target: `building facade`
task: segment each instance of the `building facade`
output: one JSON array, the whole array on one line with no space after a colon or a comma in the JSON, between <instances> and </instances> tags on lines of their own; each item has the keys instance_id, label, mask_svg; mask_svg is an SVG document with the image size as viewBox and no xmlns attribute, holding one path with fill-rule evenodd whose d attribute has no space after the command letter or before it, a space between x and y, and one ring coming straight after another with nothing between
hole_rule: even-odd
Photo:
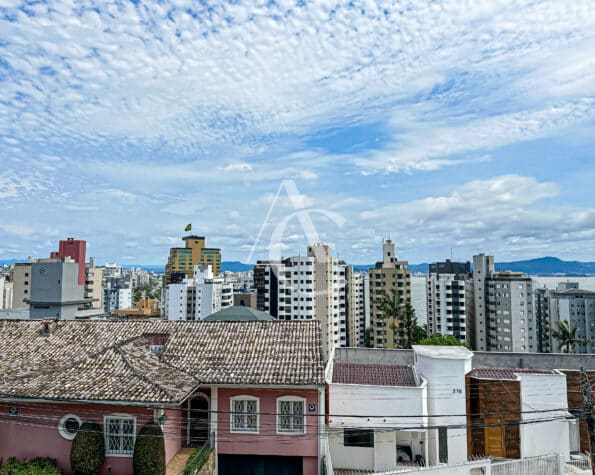
<instances>
[{"instance_id":1,"label":"building facade","mask_svg":"<svg viewBox=\"0 0 595 475\"><path fill-rule=\"evenodd\" d=\"M217 248L209 248L205 247L206 241L205 237L192 235L181 238L185 243L185 247L181 248L171 248L167 263L165 268L164 287L172 282L172 274L185 274L187 278L192 279L194 276L194 266L201 263L210 265L216 277L221 273L221 251Z\"/></svg>"},{"instance_id":2,"label":"building facade","mask_svg":"<svg viewBox=\"0 0 595 475\"><path fill-rule=\"evenodd\" d=\"M79 264L69 257L63 258L40 259L31 264L31 295L29 301L31 319L39 319L54 318L64 320L74 320L79 309L90 301L84 298L84 292L83 285L79 285Z\"/></svg>"},{"instance_id":3,"label":"building facade","mask_svg":"<svg viewBox=\"0 0 595 475\"><path fill-rule=\"evenodd\" d=\"M369 313L370 309L369 294L369 277L367 273L354 271L352 266L346 266L347 304L347 346L354 347L365 347L365 332L370 323Z\"/></svg>"},{"instance_id":4,"label":"building facade","mask_svg":"<svg viewBox=\"0 0 595 475\"><path fill-rule=\"evenodd\" d=\"M279 320L317 320L321 322L323 335L323 346L326 352L335 347L347 346L348 291L347 280L349 265L331 255L329 245L317 244L308 247L307 255L290 257L277 261L258 261L254 268L254 285L257 296L257 309L269 313ZM359 322L366 317L354 316L357 309L363 311L361 304L361 292L354 287L353 320Z\"/></svg>"},{"instance_id":5,"label":"building facade","mask_svg":"<svg viewBox=\"0 0 595 475\"><path fill-rule=\"evenodd\" d=\"M472 346L472 336L470 332L467 305L467 295L472 285L471 280L471 266L469 262L463 263L448 261L435 263L430 265L427 281L427 328L428 334L437 334L453 336L463 343Z\"/></svg>"},{"instance_id":6,"label":"building facade","mask_svg":"<svg viewBox=\"0 0 595 475\"><path fill-rule=\"evenodd\" d=\"M208 316L225 308L233 306L233 284L224 282L223 278L215 277L210 264L201 264L195 266L193 270L194 279L185 279L180 283L171 284L167 286L166 301L167 309L163 316L169 320L202 320Z\"/></svg>"},{"instance_id":7,"label":"building facade","mask_svg":"<svg viewBox=\"0 0 595 475\"><path fill-rule=\"evenodd\" d=\"M26 302L30 299L31 283L31 262L25 263L15 263L10 266L9 279L12 287L10 300L11 306L10 308L19 309L28 309L30 305Z\"/></svg>"},{"instance_id":8,"label":"building facade","mask_svg":"<svg viewBox=\"0 0 595 475\"><path fill-rule=\"evenodd\" d=\"M84 293L84 297L91 300L90 307L93 309L104 309L103 300L104 296L103 289L103 269L94 265L94 259L91 257L85 271Z\"/></svg>"},{"instance_id":9,"label":"building facade","mask_svg":"<svg viewBox=\"0 0 595 475\"><path fill-rule=\"evenodd\" d=\"M370 308L370 319L371 323L370 340L373 348L395 348L398 344L395 329L384 317L380 307L386 294L391 295L395 291L399 296L402 304L411 304L411 278L407 261L398 261L395 251L395 247L391 240L383 242L383 260L376 263L375 267L369 270Z\"/></svg>"},{"instance_id":10,"label":"building facade","mask_svg":"<svg viewBox=\"0 0 595 475\"><path fill-rule=\"evenodd\" d=\"M525 352L538 352L537 324L533 306L533 280L521 273L507 271L496 272L494 268L494 257L483 254L473 256L473 284L474 306L475 349L482 351Z\"/></svg>"},{"instance_id":11,"label":"building facade","mask_svg":"<svg viewBox=\"0 0 595 475\"><path fill-rule=\"evenodd\" d=\"M68 238L65 240L60 240L59 245L59 250L50 253L50 258L57 259L64 259L69 258L78 264L78 278L77 276L78 285L84 285L86 270L86 240L77 240L73 238Z\"/></svg>"}]
</instances>

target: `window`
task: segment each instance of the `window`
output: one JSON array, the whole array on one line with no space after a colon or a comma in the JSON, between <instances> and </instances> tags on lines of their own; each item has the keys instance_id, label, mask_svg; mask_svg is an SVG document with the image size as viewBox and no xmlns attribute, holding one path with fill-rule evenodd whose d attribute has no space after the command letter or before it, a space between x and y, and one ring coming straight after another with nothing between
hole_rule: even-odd
<instances>
[{"instance_id":1,"label":"window","mask_svg":"<svg viewBox=\"0 0 595 475\"><path fill-rule=\"evenodd\" d=\"M68 440L73 440L80 427L81 423L81 419L77 416L73 414L67 414L61 418L58 427L59 432L62 437Z\"/></svg>"},{"instance_id":2,"label":"window","mask_svg":"<svg viewBox=\"0 0 595 475\"><path fill-rule=\"evenodd\" d=\"M299 397L285 396L277 399L277 432L281 433L302 434L306 433L305 424L305 402L304 398Z\"/></svg>"},{"instance_id":3,"label":"window","mask_svg":"<svg viewBox=\"0 0 595 475\"><path fill-rule=\"evenodd\" d=\"M258 432L258 411L259 409L258 398L251 396L237 396L230 399L232 412L231 423L231 432Z\"/></svg>"},{"instance_id":4,"label":"window","mask_svg":"<svg viewBox=\"0 0 595 475\"><path fill-rule=\"evenodd\" d=\"M136 430L136 418L126 415L111 415L105 417L104 424L105 437L106 455L118 455L129 456L133 454Z\"/></svg>"},{"instance_id":5,"label":"window","mask_svg":"<svg viewBox=\"0 0 595 475\"><path fill-rule=\"evenodd\" d=\"M344 446L349 447L374 447L374 430L356 429L344 429Z\"/></svg>"},{"instance_id":6,"label":"window","mask_svg":"<svg viewBox=\"0 0 595 475\"><path fill-rule=\"evenodd\" d=\"M447 427L438 427L439 445L439 463L448 463L448 442Z\"/></svg>"}]
</instances>

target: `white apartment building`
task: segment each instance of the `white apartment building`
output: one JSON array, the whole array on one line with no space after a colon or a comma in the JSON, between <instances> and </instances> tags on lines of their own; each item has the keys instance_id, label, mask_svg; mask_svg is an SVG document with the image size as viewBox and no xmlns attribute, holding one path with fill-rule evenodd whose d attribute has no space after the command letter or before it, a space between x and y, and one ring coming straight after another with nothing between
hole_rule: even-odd
<instances>
[{"instance_id":1,"label":"white apartment building","mask_svg":"<svg viewBox=\"0 0 595 475\"><path fill-rule=\"evenodd\" d=\"M254 285L257 291L257 309L264 311L281 320L318 320L322 322L323 336L323 345L327 351L334 347L347 347L347 287L346 282L347 264L330 255L330 246L322 244L309 246L307 255L290 257L279 261L258 261L254 269Z\"/></svg>"},{"instance_id":2,"label":"white apartment building","mask_svg":"<svg viewBox=\"0 0 595 475\"><path fill-rule=\"evenodd\" d=\"M347 292L347 311L348 339L347 346L354 347L365 347L365 329L370 325L369 277L367 273L363 272L354 272L352 266L347 266L346 272Z\"/></svg>"},{"instance_id":3,"label":"white apartment building","mask_svg":"<svg viewBox=\"0 0 595 475\"><path fill-rule=\"evenodd\" d=\"M132 290L127 287L108 287L103 290L103 301L104 311L109 314L119 309L126 309L132 307Z\"/></svg>"},{"instance_id":4,"label":"white apartment building","mask_svg":"<svg viewBox=\"0 0 595 475\"><path fill-rule=\"evenodd\" d=\"M463 343L471 344L471 335L467 313L467 295L472 287L470 262L461 263L448 261L430 265L427 281L427 319L428 333L453 336Z\"/></svg>"},{"instance_id":5,"label":"white apartment building","mask_svg":"<svg viewBox=\"0 0 595 475\"><path fill-rule=\"evenodd\" d=\"M222 277L214 277L211 265L203 264L194 265L194 278L185 280L181 283L168 285L167 290L164 294L164 305L166 309L163 315L167 320L201 320L218 311L233 305L233 284L224 282Z\"/></svg>"}]
</instances>

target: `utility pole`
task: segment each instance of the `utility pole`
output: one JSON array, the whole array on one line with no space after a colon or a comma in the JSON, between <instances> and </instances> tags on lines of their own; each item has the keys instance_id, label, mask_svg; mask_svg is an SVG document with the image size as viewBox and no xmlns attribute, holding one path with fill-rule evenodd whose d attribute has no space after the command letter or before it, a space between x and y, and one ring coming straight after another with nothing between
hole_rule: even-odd
<instances>
[{"instance_id":1,"label":"utility pole","mask_svg":"<svg viewBox=\"0 0 595 475\"><path fill-rule=\"evenodd\" d=\"M590 453L592 474L595 475L595 417L593 416L592 387L587 373L583 367L581 367L581 388L583 395L583 416L585 419L587 426L590 444Z\"/></svg>"}]
</instances>

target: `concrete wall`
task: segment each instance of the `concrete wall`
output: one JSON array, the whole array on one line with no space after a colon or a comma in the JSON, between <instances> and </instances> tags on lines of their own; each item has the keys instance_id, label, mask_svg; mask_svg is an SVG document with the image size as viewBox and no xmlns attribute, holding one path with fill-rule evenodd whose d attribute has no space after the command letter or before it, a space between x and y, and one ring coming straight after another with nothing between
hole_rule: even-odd
<instances>
[{"instance_id":1,"label":"concrete wall","mask_svg":"<svg viewBox=\"0 0 595 475\"><path fill-rule=\"evenodd\" d=\"M472 364L474 368L482 367L501 368L553 369L579 369L583 367L588 370L595 370L595 358L591 355L552 353L537 354L533 353L483 352L473 352ZM335 362L346 363L406 364L404 365L413 365L413 350L394 350L359 348L337 348L335 352Z\"/></svg>"},{"instance_id":2,"label":"concrete wall","mask_svg":"<svg viewBox=\"0 0 595 475\"><path fill-rule=\"evenodd\" d=\"M536 421L558 417L562 417L567 414L566 408L568 407L566 378L564 374L549 375L533 374L520 374L521 402L522 418L523 422ZM565 461L569 460L570 449L569 444L569 420L557 420L524 425L520 426L521 458L560 453ZM526 411L538 411L560 409L560 412L531 413Z\"/></svg>"}]
</instances>

